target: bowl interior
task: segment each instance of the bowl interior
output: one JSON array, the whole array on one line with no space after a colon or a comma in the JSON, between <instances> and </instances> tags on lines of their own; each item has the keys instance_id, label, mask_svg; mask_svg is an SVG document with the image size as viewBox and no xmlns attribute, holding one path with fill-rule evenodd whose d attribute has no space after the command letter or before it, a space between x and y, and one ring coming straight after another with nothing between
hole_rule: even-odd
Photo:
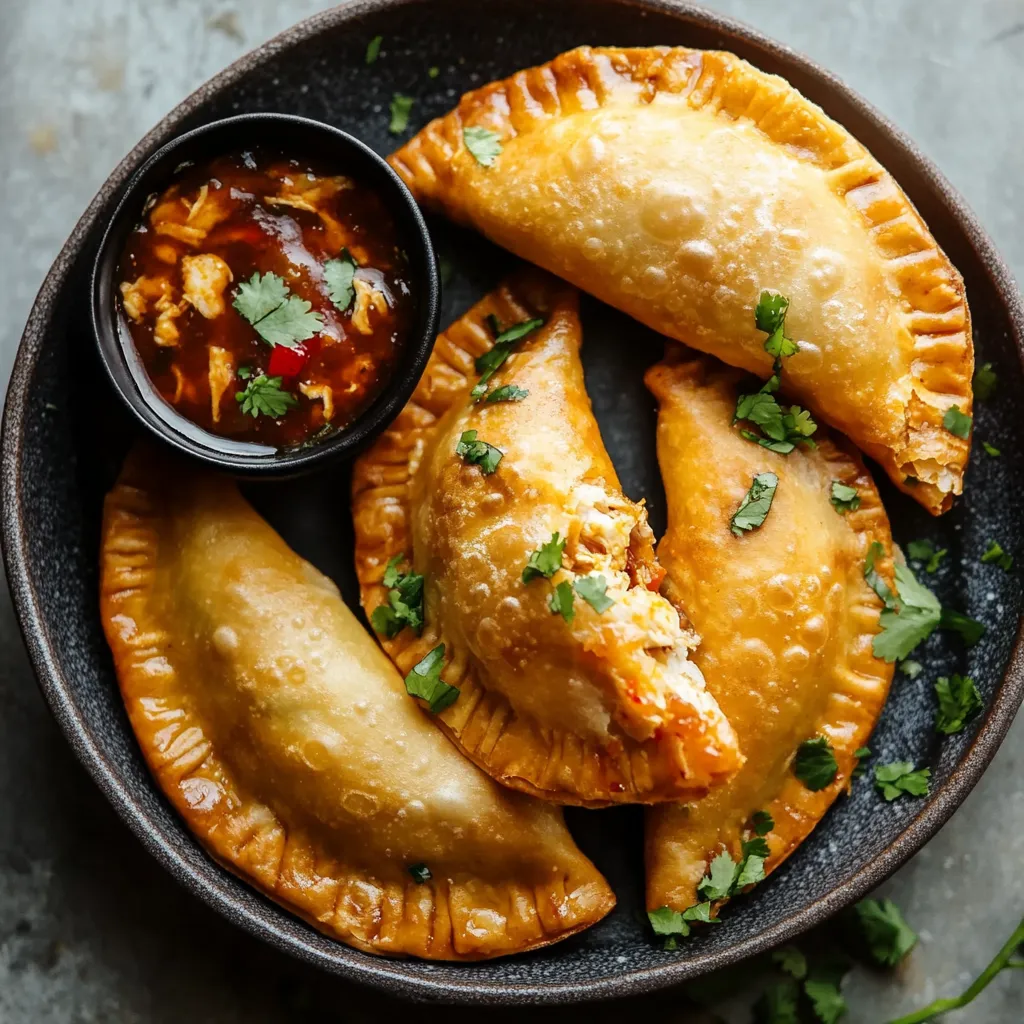
<instances>
[{"instance_id":1,"label":"bowl interior","mask_svg":"<svg viewBox=\"0 0 1024 1024\"><path fill-rule=\"evenodd\" d=\"M978 562L990 538L1012 551L1024 531L1024 505L998 497L1024 489L1024 452L1011 440L1022 433L1024 411L1008 397L1024 391L1017 337L1018 302L987 242L924 162L860 102L788 52L707 13L667 3L577 0L539 6L534 0L396 2L357 2L318 16L216 79L170 116L127 158L89 210L44 286L16 365L6 416L4 446L5 545L12 588L43 690L79 756L136 833L184 885L242 926L311 963L404 994L469 1001L565 1001L641 991L689 978L780 941L863 894L909 856L941 825L977 779L1021 701L1021 672L1011 664L1021 608L1019 577ZM415 96L412 129L448 109L462 91L585 42L625 45L670 44L730 49L769 71L781 73L861 138L902 183L965 278L974 317L978 358L994 364L1000 379L997 400L979 405L976 436L1002 448L998 459L975 447L963 501L936 521L877 474L898 541L927 537L950 552L929 583L944 602L986 622L988 634L968 652L957 639L938 633L915 655L927 668L915 681L899 677L870 747L879 758L931 765L932 796L883 804L865 781L840 800L799 852L766 882L726 909L724 926L707 930L671 954L651 942L643 915L642 814L635 808L567 814L572 831L615 888L620 906L606 921L579 937L527 956L469 966L379 960L332 942L255 893L208 859L156 790L143 765L122 707L97 617L97 545L101 503L137 427L111 395L79 312L88 293L90 264L122 182L156 147L184 129L240 111L279 110L317 118L353 132L383 154L398 142L388 131L387 103L395 91ZM643 370L662 352L660 338L593 300L583 304L586 381L608 447L630 497L647 498L656 534L664 528L664 497L654 457L654 406L642 383ZM357 606L346 471L321 472L292 483L254 483L248 494L293 546L336 580L350 605ZM497 282L513 260L480 238L440 221L430 225L442 262L452 269L443 294L442 322L446 325ZM953 671L972 674L986 700L986 713L961 734L942 740L932 731L934 678ZM370 68L363 62L366 43L377 33L385 37L382 57Z\"/></svg>"},{"instance_id":2,"label":"bowl interior","mask_svg":"<svg viewBox=\"0 0 1024 1024\"><path fill-rule=\"evenodd\" d=\"M115 390L138 422L165 443L210 465L248 476L289 476L341 458L349 458L372 441L401 408L413 390L431 350L438 323L439 285L435 256L426 224L403 182L375 152L350 134L322 122L282 113L264 112L242 114L203 124L173 138L147 159L124 187L97 251L91 290L92 317L100 358ZM383 196L394 215L398 234L407 253L416 314L390 379L372 404L349 426L317 444L256 453L251 446L207 432L177 412L153 389L115 300L121 256L130 234L143 218L149 202L175 181L183 165L201 165L217 156L257 148L312 160L360 180Z\"/></svg>"}]
</instances>

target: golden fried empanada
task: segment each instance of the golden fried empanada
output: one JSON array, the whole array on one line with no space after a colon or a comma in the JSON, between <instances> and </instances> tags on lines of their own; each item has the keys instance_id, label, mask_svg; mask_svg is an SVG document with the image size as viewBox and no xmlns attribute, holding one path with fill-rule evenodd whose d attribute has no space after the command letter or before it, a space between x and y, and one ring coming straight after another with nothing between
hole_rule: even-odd
<instances>
[{"instance_id":1,"label":"golden fried empanada","mask_svg":"<svg viewBox=\"0 0 1024 1024\"><path fill-rule=\"evenodd\" d=\"M698 902L697 888L713 857L724 849L739 862L741 839L753 839L752 820L759 810L772 816L766 871L776 867L810 833L847 781L885 701L894 667L872 656L872 636L878 632L881 602L863 578L866 555L872 541L884 546L877 565L892 586L892 543L888 522L876 489L858 454L844 439L817 434L817 449L802 447L784 457L745 440L732 423L741 373L704 358L696 361L658 364L645 377L659 403L658 454L668 502L668 530L657 551L668 573L663 591L686 607L703 641L694 656L720 705L736 729L747 761L733 780L693 806L662 806L648 810L646 844L648 906L682 910ZM793 772L794 753L802 742L820 738L831 744L838 769L832 782L813 792ZM775 473L778 483L762 526L735 533L731 522L756 474ZM832 503L834 481L847 505Z\"/></svg>"},{"instance_id":2,"label":"golden fried empanada","mask_svg":"<svg viewBox=\"0 0 1024 1024\"><path fill-rule=\"evenodd\" d=\"M753 316L762 289L790 298L789 332L801 348L787 363L787 380L797 397L880 462L892 478L934 514L945 510L960 491L969 449L969 421L954 419L955 434L942 425L948 409L971 413L973 360L970 320L962 280L896 182L862 145L782 79L758 71L732 54L675 48L581 49L467 94L454 111L430 124L390 159L417 198L668 335L766 378L773 365Z\"/></svg>"},{"instance_id":3,"label":"golden fried empanada","mask_svg":"<svg viewBox=\"0 0 1024 1024\"><path fill-rule=\"evenodd\" d=\"M611 910L615 899L602 877L574 844L556 808L501 789L458 753L408 697L396 670L346 607L333 583L291 551L224 477L193 473L142 451L131 457L105 506L102 551L101 613L128 713L148 765L176 809L214 858L322 931L366 952L452 960L494 957L546 945L593 924Z\"/></svg>"},{"instance_id":4,"label":"golden fried empanada","mask_svg":"<svg viewBox=\"0 0 1024 1024\"><path fill-rule=\"evenodd\" d=\"M409 625L383 643L404 673L444 644L444 682L459 689L458 698L436 718L463 751L503 784L560 802L597 806L619 801L650 802L696 795L731 775L740 762L733 733L687 655L697 639L657 590L663 574L656 561L645 509L623 496L584 389L576 291L538 271L529 271L492 293L440 336L417 392L395 423L357 463L353 485L357 567L364 608L372 615L390 599L384 576L388 562L400 558L426 579L422 636ZM471 391L503 345L494 332L535 319L538 326L514 344L506 361L480 386L476 403Z\"/></svg>"}]
</instances>

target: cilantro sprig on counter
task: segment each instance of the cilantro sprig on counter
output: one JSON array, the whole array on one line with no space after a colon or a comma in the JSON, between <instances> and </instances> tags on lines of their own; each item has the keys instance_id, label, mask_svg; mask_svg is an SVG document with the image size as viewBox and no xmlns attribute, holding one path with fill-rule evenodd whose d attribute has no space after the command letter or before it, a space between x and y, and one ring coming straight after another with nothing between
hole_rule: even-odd
<instances>
[{"instance_id":1,"label":"cilantro sprig on counter","mask_svg":"<svg viewBox=\"0 0 1024 1024\"><path fill-rule=\"evenodd\" d=\"M312 311L309 302L291 293L283 279L271 272L262 274L255 272L249 280L241 282L236 290L232 306L253 326L263 341L272 346L280 345L291 348L312 337L323 328L323 319L318 312Z\"/></svg>"},{"instance_id":2,"label":"cilantro sprig on counter","mask_svg":"<svg viewBox=\"0 0 1024 1024\"><path fill-rule=\"evenodd\" d=\"M383 586L388 588L388 602L375 608L370 618L374 631L391 639L397 636L407 625L417 633L421 633L424 624L423 605L424 577L413 572L403 573L398 570L398 566L406 557L401 553L389 560L382 581Z\"/></svg>"},{"instance_id":3,"label":"cilantro sprig on counter","mask_svg":"<svg viewBox=\"0 0 1024 1024\"><path fill-rule=\"evenodd\" d=\"M913 949L919 938L906 922L896 904L889 900L865 899L853 908L853 915L871 959L880 966L894 967Z\"/></svg>"}]
</instances>

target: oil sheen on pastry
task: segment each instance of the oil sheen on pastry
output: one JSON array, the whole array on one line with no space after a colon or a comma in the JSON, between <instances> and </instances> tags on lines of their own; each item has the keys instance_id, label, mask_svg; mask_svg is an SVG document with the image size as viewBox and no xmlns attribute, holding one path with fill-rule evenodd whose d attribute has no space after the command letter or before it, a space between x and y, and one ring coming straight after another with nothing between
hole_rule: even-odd
<instances>
[{"instance_id":1,"label":"oil sheen on pastry","mask_svg":"<svg viewBox=\"0 0 1024 1024\"><path fill-rule=\"evenodd\" d=\"M614 896L595 868L577 849L556 808L499 787L455 750L407 695L395 668L343 603L334 584L290 550L224 477L196 473L142 451L132 456L106 502L102 546L101 613L128 713L149 767L181 817L218 861L323 932L367 952L453 960L495 957L545 945L594 924L614 906Z\"/></svg>"},{"instance_id":2,"label":"oil sheen on pastry","mask_svg":"<svg viewBox=\"0 0 1024 1024\"><path fill-rule=\"evenodd\" d=\"M787 366L789 384L800 401L879 461L894 481L934 513L945 510L960 491L970 443L942 425L948 409L971 413L973 360L970 320L962 280L896 182L861 144L785 81L757 70L732 54L675 48L580 49L467 94L453 112L431 123L390 159L418 199L673 338L767 378L772 364L752 315L762 289L791 298L788 326L800 349ZM480 148L480 130L495 133L501 152Z\"/></svg>"},{"instance_id":3,"label":"oil sheen on pastry","mask_svg":"<svg viewBox=\"0 0 1024 1024\"><path fill-rule=\"evenodd\" d=\"M767 811L773 819L766 870L774 869L812 830L851 776L857 748L864 746L885 701L894 667L872 656L872 636L878 632L881 603L863 579L868 545L877 540L885 550L877 565L892 586L892 542L887 518L874 485L852 445L820 430L816 450L803 447L784 457L744 439L732 422L741 373L705 358L652 367L645 380L659 401L658 456L667 494L668 528L657 552L668 573L663 592L684 603L703 639L695 657L721 707L735 727L747 761L734 779L697 804L650 808L646 826L647 900L651 909L667 905L680 910L698 902L696 890L713 857L725 848L736 861L755 812ZM814 793L792 773L792 760L799 743L824 736L833 748L839 771L831 784ZM769 513L760 527L736 537L729 524L755 474L776 473L778 483ZM830 501L833 480L857 490L858 509L839 511Z\"/></svg>"},{"instance_id":4,"label":"oil sheen on pastry","mask_svg":"<svg viewBox=\"0 0 1024 1024\"><path fill-rule=\"evenodd\" d=\"M357 564L364 608L370 614L388 598L382 579L388 561L402 555L425 580L423 635L408 627L383 643L404 674L441 643L445 648L444 682L459 688L458 699L436 718L463 751L502 783L555 801L594 806L617 802L650 802L698 795L730 776L741 761L732 731L688 656L697 639L657 588L664 573L655 560L645 508L624 497L584 390L576 291L539 271L528 271L496 290L441 335L415 396L395 423L357 463L353 485ZM471 390L481 376L475 358L491 351L495 328L539 320L486 385L490 392L515 387L520 400L473 402ZM502 453L492 472L457 453L467 431ZM556 533L565 546L543 574L523 582L528 562Z\"/></svg>"}]
</instances>

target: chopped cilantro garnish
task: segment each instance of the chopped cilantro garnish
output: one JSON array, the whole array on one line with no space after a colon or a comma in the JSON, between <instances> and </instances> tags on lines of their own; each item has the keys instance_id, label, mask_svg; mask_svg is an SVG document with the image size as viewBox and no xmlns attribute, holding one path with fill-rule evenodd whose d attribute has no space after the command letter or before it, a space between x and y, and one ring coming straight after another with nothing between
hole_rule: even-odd
<instances>
[{"instance_id":1,"label":"chopped cilantro garnish","mask_svg":"<svg viewBox=\"0 0 1024 1024\"><path fill-rule=\"evenodd\" d=\"M879 575L875 567L877 559L884 554L883 544L874 540L869 547L866 555L864 569L864 576L867 583L882 601L886 608L898 609L899 605L892 591Z\"/></svg>"},{"instance_id":2,"label":"chopped cilantro garnish","mask_svg":"<svg viewBox=\"0 0 1024 1024\"><path fill-rule=\"evenodd\" d=\"M918 937L906 922L897 906L890 900L865 899L855 906L853 913L868 952L873 960L881 966L895 967L917 943Z\"/></svg>"},{"instance_id":3,"label":"chopped cilantro garnish","mask_svg":"<svg viewBox=\"0 0 1024 1024\"><path fill-rule=\"evenodd\" d=\"M445 683L441 679L446 645L440 644L429 652L422 660L415 665L405 679L405 683L408 694L426 701L432 713L439 713L455 702L461 692L458 688Z\"/></svg>"},{"instance_id":4,"label":"chopped cilantro garnish","mask_svg":"<svg viewBox=\"0 0 1024 1024\"><path fill-rule=\"evenodd\" d=\"M798 345L784 335L786 315L790 304L789 298L764 290L761 294L755 310L755 322L757 329L769 335L764 344L765 350L776 360L794 355L798 350Z\"/></svg>"},{"instance_id":5,"label":"chopped cilantro garnish","mask_svg":"<svg viewBox=\"0 0 1024 1024\"><path fill-rule=\"evenodd\" d=\"M486 395L484 399L485 403L512 402L516 402L521 401L529 396L529 391L512 384L507 384L496 388Z\"/></svg>"},{"instance_id":6,"label":"chopped cilantro garnish","mask_svg":"<svg viewBox=\"0 0 1024 1024\"><path fill-rule=\"evenodd\" d=\"M900 662L899 668L902 673L911 679L915 678L923 671L923 667L918 661L908 659Z\"/></svg>"},{"instance_id":7,"label":"chopped cilantro garnish","mask_svg":"<svg viewBox=\"0 0 1024 1024\"><path fill-rule=\"evenodd\" d=\"M972 678L955 674L950 677L939 677L935 684L935 690L938 701L938 709L935 722L936 731L946 735L951 735L962 731L966 724L979 713L983 705L981 696Z\"/></svg>"},{"instance_id":8,"label":"chopped cilantro garnish","mask_svg":"<svg viewBox=\"0 0 1024 1024\"><path fill-rule=\"evenodd\" d=\"M537 578L542 577L550 579L561 566L566 541L557 531L552 534L550 539L530 554L527 563L522 572L522 581L525 585Z\"/></svg>"},{"instance_id":9,"label":"chopped cilantro garnish","mask_svg":"<svg viewBox=\"0 0 1024 1024\"><path fill-rule=\"evenodd\" d=\"M428 76L432 79L437 78L440 74L440 68L437 66L431 66L428 70Z\"/></svg>"},{"instance_id":10,"label":"chopped cilantro garnish","mask_svg":"<svg viewBox=\"0 0 1024 1024\"><path fill-rule=\"evenodd\" d=\"M566 623L571 623L575 616L573 588L569 581L561 581L553 590L549 598L548 607L553 614L561 614Z\"/></svg>"},{"instance_id":11,"label":"chopped cilantro garnish","mask_svg":"<svg viewBox=\"0 0 1024 1024\"><path fill-rule=\"evenodd\" d=\"M741 420L753 423L761 429L766 436L762 438L748 431L741 431L742 436L781 454L789 454L799 442L815 446L810 437L818 428L809 413L798 406L790 406L787 411L779 405L774 395L762 390L757 393L739 396L734 416L735 421Z\"/></svg>"},{"instance_id":12,"label":"chopped cilantro garnish","mask_svg":"<svg viewBox=\"0 0 1024 1024\"><path fill-rule=\"evenodd\" d=\"M972 424L972 417L962 412L955 404L947 410L943 418L943 425L947 431L962 439L967 439L970 433Z\"/></svg>"},{"instance_id":13,"label":"chopped cilantro garnish","mask_svg":"<svg viewBox=\"0 0 1024 1024\"><path fill-rule=\"evenodd\" d=\"M795 979L800 980L806 977L808 969L807 959L804 953L798 948L794 946L784 946L773 951L770 958L782 971Z\"/></svg>"},{"instance_id":14,"label":"chopped cilantro garnish","mask_svg":"<svg viewBox=\"0 0 1024 1024\"><path fill-rule=\"evenodd\" d=\"M981 562L986 564L993 563L1006 571L1011 570L1013 563L1013 557L1005 551L996 540L990 541L987 549L981 557Z\"/></svg>"},{"instance_id":15,"label":"chopped cilantro garnish","mask_svg":"<svg viewBox=\"0 0 1024 1024\"><path fill-rule=\"evenodd\" d=\"M399 554L389 560L382 581L383 585L388 588L388 603L377 606L371 615L371 623L376 632L394 639L407 625L418 633L423 629L423 596L424 576L414 573L400 573L396 567L404 560L404 554Z\"/></svg>"},{"instance_id":16,"label":"chopped cilantro garnish","mask_svg":"<svg viewBox=\"0 0 1024 1024\"><path fill-rule=\"evenodd\" d=\"M831 484L830 499L833 506L839 514L855 511L860 507L861 499L856 488L847 485L838 480L833 480Z\"/></svg>"},{"instance_id":17,"label":"chopped cilantro garnish","mask_svg":"<svg viewBox=\"0 0 1024 1024\"><path fill-rule=\"evenodd\" d=\"M419 863L409 867L409 873L417 884L424 884L432 879L432 873L425 863Z\"/></svg>"},{"instance_id":18,"label":"chopped cilantro garnish","mask_svg":"<svg viewBox=\"0 0 1024 1024\"><path fill-rule=\"evenodd\" d=\"M298 402L292 394L281 388L282 376L268 377L264 374L249 378L244 390L236 392L235 397L241 406L241 412L255 418L262 414L274 419L282 417L289 409L297 406Z\"/></svg>"},{"instance_id":19,"label":"chopped cilantro garnish","mask_svg":"<svg viewBox=\"0 0 1024 1024\"><path fill-rule=\"evenodd\" d=\"M978 642L986 631L986 626L964 614L949 608L942 608L940 616L939 627L959 633L966 646L972 646Z\"/></svg>"},{"instance_id":20,"label":"chopped cilantro garnish","mask_svg":"<svg viewBox=\"0 0 1024 1024\"><path fill-rule=\"evenodd\" d=\"M664 905L648 913L648 919L655 934L666 938L665 949L672 950L677 948L676 939L687 937L690 933L690 922L698 922L706 924L717 924L717 920L710 916L711 904L704 901L681 912Z\"/></svg>"},{"instance_id":21,"label":"chopped cilantro garnish","mask_svg":"<svg viewBox=\"0 0 1024 1024\"><path fill-rule=\"evenodd\" d=\"M732 532L737 536L761 526L765 521L770 510L779 479L774 473L766 472L755 476L749 489L730 522Z\"/></svg>"},{"instance_id":22,"label":"chopped cilantro garnish","mask_svg":"<svg viewBox=\"0 0 1024 1024\"><path fill-rule=\"evenodd\" d=\"M290 293L283 279L271 272L261 275L256 271L250 279L239 284L232 305L254 328L263 340L272 346L279 345L291 348L313 336L324 326L320 313L311 311L311 303Z\"/></svg>"},{"instance_id":23,"label":"chopped cilantro garnish","mask_svg":"<svg viewBox=\"0 0 1024 1024\"><path fill-rule=\"evenodd\" d=\"M575 592L599 614L604 612L614 605L615 601L607 596L607 582L604 576L599 574L591 574L577 579L574 583Z\"/></svg>"},{"instance_id":24,"label":"chopped cilantro garnish","mask_svg":"<svg viewBox=\"0 0 1024 1024\"><path fill-rule=\"evenodd\" d=\"M353 282L355 271L358 265L347 249L343 249L340 257L330 260L324 264L324 275L330 299L340 312L345 312L352 302L355 292Z\"/></svg>"},{"instance_id":25,"label":"chopped cilantro garnish","mask_svg":"<svg viewBox=\"0 0 1024 1024\"><path fill-rule=\"evenodd\" d=\"M1002 454L998 448L986 441L982 441L982 447L989 456L994 457L998 457Z\"/></svg>"},{"instance_id":26,"label":"chopped cilantro garnish","mask_svg":"<svg viewBox=\"0 0 1024 1024\"><path fill-rule=\"evenodd\" d=\"M769 855L769 849L764 839L759 837L751 840L742 842L740 860L735 862L727 851L722 851L711 862L709 872L702 880L698 888L698 894L703 901L711 901L728 898L750 885L760 882L765 876L763 864Z\"/></svg>"},{"instance_id":27,"label":"chopped cilantro garnish","mask_svg":"<svg viewBox=\"0 0 1024 1024\"><path fill-rule=\"evenodd\" d=\"M389 132L393 134L400 134L407 129L412 108L415 101L412 97L395 92L392 97L390 104L390 113Z\"/></svg>"},{"instance_id":28,"label":"chopped cilantro garnish","mask_svg":"<svg viewBox=\"0 0 1024 1024\"><path fill-rule=\"evenodd\" d=\"M830 785L837 775L838 767L832 746L826 737L819 736L804 741L798 746L793 763L794 774L812 792L820 791Z\"/></svg>"},{"instance_id":29,"label":"chopped cilantro garnish","mask_svg":"<svg viewBox=\"0 0 1024 1024\"><path fill-rule=\"evenodd\" d=\"M479 126L464 127L463 136L465 146L479 164L488 167L492 165L497 157L501 154L503 147L498 133Z\"/></svg>"},{"instance_id":30,"label":"chopped cilantro garnish","mask_svg":"<svg viewBox=\"0 0 1024 1024\"><path fill-rule=\"evenodd\" d=\"M757 836L764 836L771 832L774 827L774 821L772 816L769 812L762 810L758 810L752 814L750 822L751 827Z\"/></svg>"},{"instance_id":31,"label":"chopped cilantro garnish","mask_svg":"<svg viewBox=\"0 0 1024 1024\"><path fill-rule=\"evenodd\" d=\"M488 475L494 473L503 456L500 450L486 442L477 440L477 430L469 430L462 433L456 448L456 454L462 458L467 463L479 465L483 474Z\"/></svg>"},{"instance_id":32,"label":"chopped cilantro garnish","mask_svg":"<svg viewBox=\"0 0 1024 1024\"><path fill-rule=\"evenodd\" d=\"M804 991L811 1003L816 1020L823 1024L836 1024L845 1013L847 1008L845 1000L841 993L838 983L830 978L808 978L804 983Z\"/></svg>"},{"instance_id":33,"label":"chopped cilantro garnish","mask_svg":"<svg viewBox=\"0 0 1024 1024\"><path fill-rule=\"evenodd\" d=\"M974 396L981 401L985 401L990 398L996 387L998 380L997 375L993 369L992 363L987 362L976 367L973 383Z\"/></svg>"},{"instance_id":34,"label":"chopped cilantro garnish","mask_svg":"<svg viewBox=\"0 0 1024 1024\"><path fill-rule=\"evenodd\" d=\"M886 765L878 765L875 769L875 784L882 796L890 802L905 794L921 797L926 796L929 790L930 769L924 768L916 771L913 762L893 762Z\"/></svg>"},{"instance_id":35,"label":"chopped cilantro garnish","mask_svg":"<svg viewBox=\"0 0 1024 1024\"><path fill-rule=\"evenodd\" d=\"M379 56L383 37L382 35L377 35L370 40L367 46L365 56L365 63L368 65L375 63Z\"/></svg>"},{"instance_id":36,"label":"chopped cilantro garnish","mask_svg":"<svg viewBox=\"0 0 1024 1024\"><path fill-rule=\"evenodd\" d=\"M942 560L948 552L948 548L936 549L935 545L929 540L915 540L908 543L907 548L907 553L910 559L916 562L924 564L925 571L931 574L936 572Z\"/></svg>"},{"instance_id":37,"label":"chopped cilantro garnish","mask_svg":"<svg viewBox=\"0 0 1024 1024\"><path fill-rule=\"evenodd\" d=\"M504 363L515 349L521 340L544 323L543 319L537 318L521 322L502 331L495 318L492 316L487 319L496 337L490 349L475 359L475 370L482 375L470 393L473 401L479 401L486 394L486 384L494 374Z\"/></svg>"}]
</instances>

